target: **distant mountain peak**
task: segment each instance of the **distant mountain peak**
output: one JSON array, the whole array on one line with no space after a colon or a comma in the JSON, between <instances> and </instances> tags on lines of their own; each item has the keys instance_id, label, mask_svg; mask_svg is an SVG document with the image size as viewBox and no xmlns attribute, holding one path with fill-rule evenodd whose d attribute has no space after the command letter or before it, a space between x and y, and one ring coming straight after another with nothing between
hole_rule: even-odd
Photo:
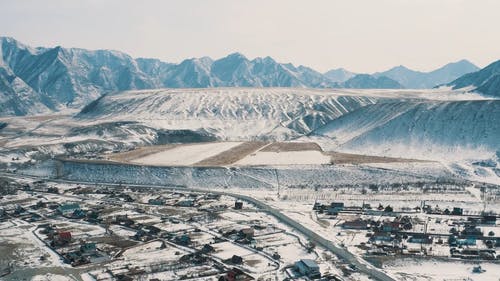
<instances>
[{"instance_id":1,"label":"distant mountain peak","mask_svg":"<svg viewBox=\"0 0 500 281\"><path fill-rule=\"evenodd\" d=\"M372 74L377 77L385 76L397 81L407 88L421 89L424 88L432 88L436 86L448 83L463 75L477 70L478 67L466 60L460 60L460 61L447 64L433 71L427 72L416 71L408 68L402 65L394 67L386 71Z\"/></svg>"},{"instance_id":2,"label":"distant mountain peak","mask_svg":"<svg viewBox=\"0 0 500 281\"><path fill-rule=\"evenodd\" d=\"M351 78L355 76L356 74L347 70L344 68L336 68L338 69L333 69L328 71L324 73L325 76L333 82L340 83L344 82Z\"/></svg>"}]
</instances>

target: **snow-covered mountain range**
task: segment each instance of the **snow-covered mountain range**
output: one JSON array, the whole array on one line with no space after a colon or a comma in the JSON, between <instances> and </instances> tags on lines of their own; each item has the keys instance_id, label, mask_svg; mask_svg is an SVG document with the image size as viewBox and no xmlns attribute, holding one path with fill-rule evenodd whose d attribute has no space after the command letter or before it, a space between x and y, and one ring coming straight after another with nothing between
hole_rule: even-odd
<instances>
[{"instance_id":1,"label":"snow-covered mountain range","mask_svg":"<svg viewBox=\"0 0 500 281\"><path fill-rule=\"evenodd\" d=\"M90 51L82 49L57 47L51 48L32 48L21 43L12 38L0 37L0 116L40 114L70 108L80 109L103 94L118 91L144 89L173 88L245 87L287 87L310 88L383 88L397 89L412 86L407 81L391 72L374 75L351 73L343 69L332 71L322 74L308 67L279 63L269 57L250 60L238 52L217 60L206 57L187 59L179 64L166 63L155 59L133 58L121 52L105 50ZM446 83L458 77L457 75L469 72L472 66L465 62L458 62L451 70L435 71L446 74L424 85L430 87L435 86L434 82L439 83Z\"/></svg>"}]
</instances>

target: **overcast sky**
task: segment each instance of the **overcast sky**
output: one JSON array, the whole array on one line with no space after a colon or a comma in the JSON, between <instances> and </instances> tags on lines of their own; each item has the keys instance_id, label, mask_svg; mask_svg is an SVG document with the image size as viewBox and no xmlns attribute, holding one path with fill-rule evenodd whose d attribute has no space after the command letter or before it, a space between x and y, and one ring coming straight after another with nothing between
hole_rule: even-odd
<instances>
[{"instance_id":1,"label":"overcast sky","mask_svg":"<svg viewBox=\"0 0 500 281\"><path fill-rule=\"evenodd\" d=\"M296 1L292 0L198 0L159 1L97 0L80 1L74 0L14 1L0 0L0 35L13 37L31 46L51 46L78 47L90 49L113 49L125 52L134 57L151 57L170 62L179 62L186 58L208 56L216 59L234 52L241 52L250 59L260 56L270 56L281 62L291 62L297 65L306 65L320 71L341 67L357 72L371 72L385 70L393 66L402 65L418 70L429 71L448 62L467 59L482 67L500 58L500 0L323 0Z\"/></svg>"}]
</instances>

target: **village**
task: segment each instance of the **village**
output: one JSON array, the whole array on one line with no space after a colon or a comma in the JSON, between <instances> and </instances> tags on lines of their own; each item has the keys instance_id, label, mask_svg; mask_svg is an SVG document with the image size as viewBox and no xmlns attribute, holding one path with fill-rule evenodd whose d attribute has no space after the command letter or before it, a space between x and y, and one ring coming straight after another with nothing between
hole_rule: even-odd
<instances>
[{"instance_id":1,"label":"village","mask_svg":"<svg viewBox=\"0 0 500 281\"><path fill-rule=\"evenodd\" d=\"M202 192L179 187L159 189L154 187L65 183L26 178L22 180L4 179L0 207L0 234L7 239L0 242L0 249L8 254L0 261L0 273L5 280L20 280L25 267L38 268L59 266L64 269L60 274L73 276L70 280L337 280L368 280L366 276L353 264L336 257L312 239L251 203L232 196L222 190ZM354 204L348 200L342 201L316 200L305 205L313 207L303 214L315 215L314 220L319 223L327 222L330 240L366 262L376 265L381 261L428 257L457 261L474 261L471 271L477 274L487 274L488 268L483 268L481 263L498 264L500 257L496 251L500 246L500 227L497 223L498 214L491 212L470 212L460 207L441 208L421 201L419 205L410 208L373 201ZM14 245L26 243L28 239L41 250L33 252ZM266 197L270 204L281 204ZM270 192L262 191L263 196L269 196ZM15 229L27 230L16 234ZM23 260L23 255L32 257Z\"/></svg>"},{"instance_id":2,"label":"village","mask_svg":"<svg viewBox=\"0 0 500 281\"><path fill-rule=\"evenodd\" d=\"M422 206L417 206L411 210L396 210L389 205L384 206L380 204L372 207L369 203L361 206L345 206L343 202L335 202L325 205L317 202L314 206L314 210L318 213L318 219L334 219L334 227L338 232L338 239L342 245L357 247L366 256L427 256L473 260L494 260L500 258L496 253L496 248L500 247L500 238L498 234L500 230L496 223L498 215L491 213L485 213L478 215L467 215L462 208L456 207L442 210L437 207L430 206L422 202Z\"/></svg>"},{"instance_id":3,"label":"village","mask_svg":"<svg viewBox=\"0 0 500 281\"><path fill-rule=\"evenodd\" d=\"M248 203L224 195L208 193L198 193L187 191L160 191L121 186L112 188L91 186L47 183L42 181L20 184L10 183L9 194L3 194L0 206L0 232L8 238L10 229L21 225L32 232L31 238L37 240L45 248L30 266L43 265L51 258L83 275L83 280L178 280L185 279L218 280L273 280L306 278L317 279L322 278L320 266L323 270L323 280L341 280L339 275L327 272L338 262L322 256L314 244ZM17 280L16 271L27 265L11 260L11 262L0 264L3 278L7 280ZM22 256L22 253L11 253L15 256ZM6 247L8 240L0 242Z\"/></svg>"}]
</instances>

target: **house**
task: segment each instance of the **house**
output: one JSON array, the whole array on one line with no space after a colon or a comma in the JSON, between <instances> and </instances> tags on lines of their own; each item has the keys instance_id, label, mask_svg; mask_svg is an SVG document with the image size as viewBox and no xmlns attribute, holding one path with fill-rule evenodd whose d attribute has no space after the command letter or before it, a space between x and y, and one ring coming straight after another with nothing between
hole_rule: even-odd
<instances>
[{"instance_id":1,"label":"house","mask_svg":"<svg viewBox=\"0 0 500 281\"><path fill-rule=\"evenodd\" d=\"M303 276L306 276L312 279L321 277L321 274L319 270L319 267L315 261L308 259L302 259L298 261L297 261L294 266L295 271Z\"/></svg>"},{"instance_id":2,"label":"house","mask_svg":"<svg viewBox=\"0 0 500 281\"><path fill-rule=\"evenodd\" d=\"M238 234L239 234L240 237L247 238L253 238L254 234L254 229L251 227L247 228L245 228L240 230Z\"/></svg>"},{"instance_id":3,"label":"house","mask_svg":"<svg viewBox=\"0 0 500 281\"><path fill-rule=\"evenodd\" d=\"M347 221L342 224L342 227L345 229L351 229L364 230L368 229L369 223L368 225L368 221L363 220L359 219L358 219L351 221Z\"/></svg>"},{"instance_id":4,"label":"house","mask_svg":"<svg viewBox=\"0 0 500 281\"><path fill-rule=\"evenodd\" d=\"M181 245L186 246L190 244L191 242L191 240L189 236L185 234L183 234L183 235L175 237L174 241L176 242L174 243Z\"/></svg>"},{"instance_id":5,"label":"house","mask_svg":"<svg viewBox=\"0 0 500 281\"><path fill-rule=\"evenodd\" d=\"M481 237L483 236L483 232L478 228L473 225L469 225L464 228L461 233L463 236L470 237Z\"/></svg>"},{"instance_id":6,"label":"house","mask_svg":"<svg viewBox=\"0 0 500 281\"><path fill-rule=\"evenodd\" d=\"M423 234L415 234L407 240L409 241L407 242L413 243L430 244L432 244L433 239L432 238L430 235L421 233Z\"/></svg>"},{"instance_id":7,"label":"house","mask_svg":"<svg viewBox=\"0 0 500 281\"><path fill-rule=\"evenodd\" d=\"M208 244L205 244L201 250L202 253L210 253L215 251L214 247Z\"/></svg>"},{"instance_id":8,"label":"house","mask_svg":"<svg viewBox=\"0 0 500 281\"><path fill-rule=\"evenodd\" d=\"M121 193L116 196L116 198L117 198L126 202L134 202L134 199L129 195L125 193Z\"/></svg>"},{"instance_id":9,"label":"house","mask_svg":"<svg viewBox=\"0 0 500 281\"><path fill-rule=\"evenodd\" d=\"M69 204L64 204L58 207L57 210L62 216L72 215L75 211L80 210L80 208L79 204L75 203L67 203Z\"/></svg>"},{"instance_id":10,"label":"house","mask_svg":"<svg viewBox=\"0 0 500 281\"><path fill-rule=\"evenodd\" d=\"M47 193L51 193L58 194L59 192L58 188L56 187L51 187L47 188Z\"/></svg>"},{"instance_id":11,"label":"house","mask_svg":"<svg viewBox=\"0 0 500 281\"><path fill-rule=\"evenodd\" d=\"M39 225L40 230L41 229L40 233L42 234L51 235L56 231L54 226L47 223L48 224L43 224Z\"/></svg>"},{"instance_id":12,"label":"house","mask_svg":"<svg viewBox=\"0 0 500 281\"><path fill-rule=\"evenodd\" d=\"M399 222L384 222L381 227L380 226L381 231L386 232L395 232L399 231L401 226Z\"/></svg>"},{"instance_id":13,"label":"house","mask_svg":"<svg viewBox=\"0 0 500 281\"><path fill-rule=\"evenodd\" d=\"M198 252L194 253L191 253L183 256L178 260L185 263L191 263L197 265L199 265L204 263L207 261L207 257Z\"/></svg>"},{"instance_id":14,"label":"house","mask_svg":"<svg viewBox=\"0 0 500 281\"><path fill-rule=\"evenodd\" d=\"M462 258L475 258L479 257L480 253L478 249L463 249L460 253Z\"/></svg>"},{"instance_id":15,"label":"house","mask_svg":"<svg viewBox=\"0 0 500 281\"><path fill-rule=\"evenodd\" d=\"M483 215L483 216L481 220L482 225L483 224L492 225L496 225L496 216L490 215Z\"/></svg>"},{"instance_id":16,"label":"house","mask_svg":"<svg viewBox=\"0 0 500 281\"><path fill-rule=\"evenodd\" d=\"M151 205L165 205L166 202L165 199L161 198L151 198L153 199L149 199L148 202Z\"/></svg>"},{"instance_id":17,"label":"house","mask_svg":"<svg viewBox=\"0 0 500 281\"><path fill-rule=\"evenodd\" d=\"M463 215L463 208L454 207L451 213L452 215L456 215L460 216Z\"/></svg>"},{"instance_id":18,"label":"house","mask_svg":"<svg viewBox=\"0 0 500 281\"><path fill-rule=\"evenodd\" d=\"M71 218L80 219L84 218L86 216L86 212L84 210L79 209L75 210L71 215Z\"/></svg>"},{"instance_id":19,"label":"house","mask_svg":"<svg viewBox=\"0 0 500 281\"><path fill-rule=\"evenodd\" d=\"M237 268L234 268L232 269L226 273L226 275L220 277L219 280L220 281L248 281L253 280L255 279L251 276L245 273L241 270Z\"/></svg>"},{"instance_id":20,"label":"house","mask_svg":"<svg viewBox=\"0 0 500 281\"><path fill-rule=\"evenodd\" d=\"M102 219L99 219L99 217L100 213L98 211L92 210L86 213L86 220L89 222L94 223L98 223L102 221Z\"/></svg>"},{"instance_id":21,"label":"house","mask_svg":"<svg viewBox=\"0 0 500 281\"><path fill-rule=\"evenodd\" d=\"M234 209L239 210L241 210L243 207L243 202L241 201L235 201Z\"/></svg>"},{"instance_id":22,"label":"house","mask_svg":"<svg viewBox=\"0 0 500 281\"><path fill-rule=\"evenodd\" d=\"M179 201L178 201L176 205L182 207L193 207L195 204L195 200L193 199L187 199Z\"/></svg>"},{"instance_id":23,"label":"house","mask_svg":"<svg viewBox=\"0 0 500 281\"><path fill-rule=\"evenodd\" d=\"M16 204L14 211L14 215L18 216L26 212L26 209L21 206L22 205Z\"/></svg>"},{"instance_id":24,"label":"house","mask_svg":"<svg viewBox=\"0 0 500 281\"><path fill-rule=\"evenodd\" d=\"M394 236L393 238L390 233L384 232L375 232L370 238L371 241L378 241L387 242L391 242L394 240Z\"/></svg>"},{"instance_id":25,"label":"house","mask_svg":"<svg viewBox=\"0 0 500 281\"><path fill-rule=\"evenodd\" d=\"M205 198L205 200L218 200L222 197L220 196L222 195L218 194L209 193L204 196Z\"/></svg>"},{"instance_id":26,"label":"house","mask_svg":"<svg viewBox=\"0 0 500 281\"><path fill-rule=\"evenodd\" d=\"M65 245L71 242L72 238L72 236L70 232L66 231L67 232L58 232L56 236L53 239L53 246L57 245L60 246Z\"/></svg>"},{"instance_id":27,"label":"house","mask_svg":"<svg viewBox=\"0 0 500 281\"><path fill-rule=\"evenodd\" d=\"M456 240L456 245L467 246L475 246L477 241L476 238L472 237L467 237L469 238L461 238Z\"/></svg>"},{"instance_id":28,"label":"house","mask_svg":"<svg viewBox=\"0 0 500 281\"><path fill-rule=\"evenodd\" d=\"M160 233L161 231L161 229L152 225L147 225L142 228L146 230L147 230L149 235L156 235Z\"/></svg>"},{"instance_id":29,"label":"house","mask_svg":"<svg viewBox=\"0 0 500 281\"><path fill-rule=\"evenodd\" d=\"M97 250L96 245L96 243L85 243L81 245L80 246L80 252L84 254L91 255L92 255L96 254Z\"/></svg>"},{"instance_id":30,"label":"house","mask_svg":"<svg viewBox=\"0 0 500 281\"><path fill-rule=\"evenodd\" d=\"M114 222L117 224L125 226L130 226L134 224L135 222L131 219L126 214L124 215L117 215L115 218Z\"/></svg>"},{"instance_id":31,"label":"house","mask_svg":"<svg viewBox=\"0 0 500 281\"><path fill-rule=\"evenodd\" d=\"M317 202L315 202L313 206L313 210L316 210L317 211L322 209L323 207L323 205L321 203Z\"/></svg>"},{"instance_id":32,"label":"house","mask_svg":"<svg viewBox=\"0 0 500 281\"><path fill-rule=\"evenodd\" d=\"M344 203L342 202L332 202L330 205L330 206L327 211L328 214L332 215L336 215L341 211L344 209Z\"/></svg>"}]
</instances>

